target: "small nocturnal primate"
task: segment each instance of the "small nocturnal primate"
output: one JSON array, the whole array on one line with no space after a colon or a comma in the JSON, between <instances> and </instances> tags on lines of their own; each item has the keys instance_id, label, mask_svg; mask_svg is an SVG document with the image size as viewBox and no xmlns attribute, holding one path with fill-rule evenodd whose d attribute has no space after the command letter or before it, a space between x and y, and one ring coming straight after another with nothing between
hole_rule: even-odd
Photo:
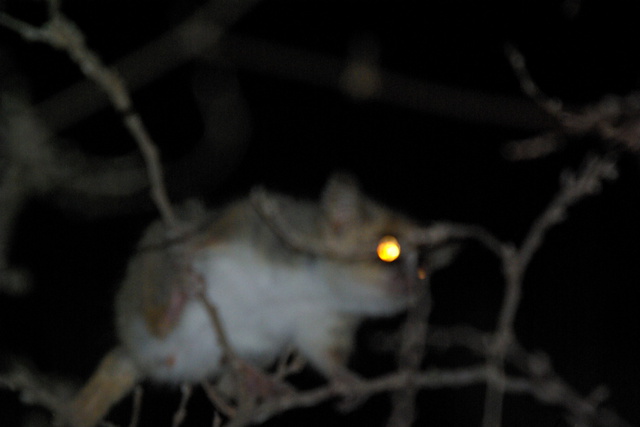
<instances>
[{"instance_id":1,"label":"small nocturnal primate","mask_svg":"<svg viewBox=\"0 0 640 427\"><path fill-rule=\"evenodd\" d=\"M241 360L257 367L267 367L291 345L315 368L331 381L348 373L346 363L359 321L366 317L392 315L405 309L411 298L412 270L403 265L399 242L417 227L413 221L373 201L361 193L354 179L345 174L334 174L327 183L318 202L300 201L283 195L254 192L263 196L240 199L217 211L192 214L188 221L193 231L175 239L167 238L167 228L160 220L148 227L130 264L115 303L116 323L119 345L107 355L62 417L73 427L92 427L143 378L171 384L194 383L221 377L223 364L223 349L206 305L197 295L203 296L215 306L231 348Z\"/></svg>"}]
</instances>

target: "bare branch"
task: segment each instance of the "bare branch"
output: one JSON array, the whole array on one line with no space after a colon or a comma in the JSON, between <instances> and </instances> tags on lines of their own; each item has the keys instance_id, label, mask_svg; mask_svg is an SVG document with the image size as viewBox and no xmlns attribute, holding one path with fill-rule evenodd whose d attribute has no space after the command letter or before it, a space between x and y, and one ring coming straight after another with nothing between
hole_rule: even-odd
<instances>
[{"instance_id":1,"label":"bare branch","mask_svg":"<svg viewBox=\"0 0 640 427\"><path fill-rule=\"evenodd\" d=\"M600 386L584 398L555 373L548 357L542 353L529 354L518 342L514 328L515 318L520 307L524 277L535 255L541 247L550 229L565 220L568 209L577 202L599 191L604 180L616 178L616 167L614 159L603 157L589 157L577 173L563 173L560 189L543 213L535 220L520 247L504 243L482 227L442 222L414 230L409 239L414 247L424 245L431 248L456 240L475 239L500 259L505 280L505 291L495 331L486 334L469 327L437 329L428 324L431 310L430 275L426 273L418 285L417 303L410 308L400 344L398 370L390 374L337 387L331 385L310 390L259 395L246 389L247 365L235 354L214 302L208 300L200 279L196 278L197 299L205 306L223 354L223 363L228 364L236 378L237 408L222 397L206 381L201 384L214 405L230 418L229 426L240 426L264 420L291 409L311 406L340 397L368 397L376 393L394 392L393 411L388 425L409 426L414 422L416 411L415 399L418 390L460 387L483 384L487 387L483 426L501 425L503 400L506 394L528 394L543 404L561 406L568 414L568 418L581 426L594 422L610 426L629 426L626 422L599 407L608 396ZM19 33L27 40L43 42L67 52L87 76L104 90L117 110L123 115L123 123L136 140L146 162L154 199L168 228L176 228L177 220L166 194L158 151L133 107L122 78L108 69L87 46L81 31L60 12L58 0L49 0L50 20L40 29L0 13L0 24ZM635 115L620 126L613 120L634 112L630 109L639 98L630 97L607 104L603 101L579 114L566 113L559 101L548 98L536 85L526 69L523 56L512 47L507 47L507 54L525 92L567 129L576 132L597 131L600 135L626 142L629 147L638 147L637 138L640 133L640 120ZM370 254L335 251L334 247L298 234L288 226L278 202L261 190L255 190L251 197L259 213L285 243L309 253L350 261ZM57 413L63 403L41 376L21 365L0 376L0 387L17 390L25 403L41 405ZM483 359L478 364L456 369L440 369L435 367L420 371L427 344L435 348L464 347ZM383 97L383 83L389 76L372 64L360 64L353 60L342 73L342 85L364 75L372 81L353 92L370 98ZM183 385L180 403L173 420L174 427L183 423L191 391L191 385ZM301 366L285 355L272 378L281 380ZM136 388L131 427L138 423L142 389ZM409 271L420 271L416 253L410 253ZM3 234L4 228L0 223L0 268L4 267ZM322 64L324 71L344 66L329 61ZM542 135L539 143L548 143L560 133ZM307 64L327 59L303 57L312 73L318 72ZM8 168L8 180L14 180L21 170ZM218 39L221 32L217 29L209 35L208 43ZM3 186L0 190L1 199L13 197ZM506 366L517 368L518 375L507 375ZM414 88L417 82L403 80L407 88ZM221 425L221 418L217 415L212 424ZM324 81L322 74L318 80L323 84L336 84ZM9 210L7 218L12 219L13 211ZM621 106L630 107L621 113ZM318 78L306 74L303 78ZM21 192L15 198L21 202Z\"/></svg>"},{"instance_id":2,"label":"bare branch","mask_svg":"<svg viewBox=\"0 0 640 427\"><path fill-rule=\"evenodd\" d=\"M505 145L504 152L506 157L515 160L520 160L541 157L559 149L563 146L567 135L583 136L592 133L602 138L605 143L620 145L632 152L637 153L640 149L640 95L636 92L625 96L607 95L597 102L572 110L565 107L561 101L547 96L537 85L527 69L524 55L512 45L507 45L505 49L506 55L520 83L522 90L544 110L557 121L558 129L520 141L513 141Z\"/></svg>"},{"instance_id":3,"label":"bare branch","mask_svg":"<svg viewBox=\"0 0 640 427\"><path fill-rule=\"evenodd\" d=\"M199 299L206 309L214 329L218 341L223 351L223 360L227 363L233 364L233 362L239 360L231 345L223 324L216 307L203 292L199 292Z\"/></svg>"},{"instance_id":4,"label":"bare branch","mask_svg":"<svg viewBox=\"0 0 640 427\"><path fill-rule=\"evenodd\" d=\"M223 399L219 398L217 393L205 383L205 390L212 402L221 404L217 407L227 415L233 416L228 426L240 427L248 424L254 412L256 403L257 395L248 389L245 378L253 372L262 375L261 371L249 366L237 355L230 342L223 324L216 307L208 298L203 290L198 293L198 297L206 309L223 352L223 358L222 363L229 367L235 381L235 387L236 397L238 402L236 408L230 408Z\"/></svg>"},{"instance_id":5,"label":"bare branch","mask_svg":"<svg viewBox=\"0 0 640 427\"><path fill-rule=\"evenodd\" d=\"M588 196L594 195L600 192L603 181L617 179L616 161L610 157L599 157L591 155L587 157L580 169L576 174L566 171L561 177L561 189L540 217L535 220L519 251L519 269L526 269L533 256L540 247L548 230L565 219L567 209Z\"/></svg>"},{"instance_id":6,"label":"bare branch","mask_svg":"<svg viewBox=\"0 0 640 427\"><path fill-rule=\"evenodd\" d=\"M289 376L300 372L306 365L306 361L295 348L291 347L284 352L279 359L273 376L277 380L283 380Z\"/></svg>"},{"instance_id":7,"label":"bare branch","mask_svg":"<svg viewBox=\"0 0 640 427\"><path fill-rule=\"evenodd\" d=\"M140 413L142 405L143 389L139 384L134 388L133 397L133 406L131 418L129 425L129 427L137 427L139 423Z\"/></svg>"},{"instance_id":8,"label":"bare branch","mask_svg":"<svg viewBox=\"0 0 640 427\"><path fill-rule=\"evenodd\" d=\"M401 344L397 355L399 371L418 372L426 351L426 342L432 305L431 300L430 286L431 276L427 266L418 266L418 255L416 250L409 254L410 258L407 262L409 271L417 272L421 270L424 274L419 277L415 274L411 276L416 283L412 287L416 293L414 302L409 308L407 318L401 330ZM410 381L405 388L392 396L392 411L387 423L388 427L410 427L414 422L416 415L416 400L418 388Z\"/></svg>"},{"instance_id":9,"label":"bare branch","mask_svg":"<svg viewBox=\"0 0 640 427\"><path fill-rule=\"evenodd\" d=\"M374 394L403 389L409 384L414 384L421 389L433 389L465 387L488 382L494 383L498 382L503 384L505 392L515 394L529 394L545 404L553 404L564 407L574 417L587 414L603 425L626 427L631 426L625 421L612 415L609 411L599 410L585 399L583 399L562 381L552 377L547 379L540 378L510 377L491 369L487 369L485 365L478 365L469 367L448 370L434 368L418 373L402 371L369 380L364 380L343 391L349 395L366 397ZM295 408L312 407L328 400L343 396L339 390L330 385L312 390L299 392L295 394L269 399L258 406L253 422L262 422L278 414Z\"/></svg>"},{"instance_id":10,"label":"bare branch","mask_svg":"<svg viewBox=\"0 0 640 427\"><path fill-rule=\"evenodd\" d=\"M409 243L414 246L424 245L428 247L436 247L453 241L466 240L473 240L478 242L500 259L504 250L504 244L490 232L480 226L460 223L441 221L424 228L418 228L412 231L408 237Z\"/></svg>"},{"instance_id":11,"label":"bare branch","mask_svg":"<svg viewBox=\"0 0 640 427\"><path fill-rule=\"evenodd\" d=\"M562 102L558 99L554 99L547 97L534 81L529 72L526 66L526 62L524 57L512 44L507 44L505 47L506 56L516 74L523 92L533 100L544 110L554 117L559 119L563 109Z\"/></svg>"},{"instance_id":12,"label":"bare branch","mask_svg":"<svg viewBox=\"0 0 640 427\"><path fill-rule=\"evenodd\" d=\"M176 27L169 30L157 39L129 54L112 65L126 80L134 90L158 79L171 70L195 58L203 56L224 65L230 62L240 68L304 82L349 93L360 90L347 83L355 81L353 73L364 74L373 90L369 88L373 100L459 120L534 130L549 129L553 123L528 100L456 88L410 78L384 69L373 68L354 52L355 58L345 63L344 59L316 53L246 36L224 33L227 27L259 0L246 0L242 2L216 1L208 3ZM84 82L79 82L38 105L37 109L55 131L65 129L107 106L104 99L88 95L92 89ZM226 7L233 15L220 19L220 10ZM63 112L60 106L76 106ZM154 64L153 70L146 67L150 62ZM356 85L363 85L358 79Z\"/></svg>"},{"instance_id":13,"label":"bare branch","mask_svg":"<svg viewBox=\"0 0 640 427\"><path fill-rule=\"evenodd\" d=\"M185 418L187 414L187 409L186 408L192 394L192 386L188 384L182 384L180 388L181 390L181 399L177 410L173 417L172 427L179 427L183 423Z\"/></svg>"},{"instance_id":14,"label":"bare branch","mask_svg":"<svg viewBox=\"0 0 640 427\"><path fill-rule=\"evenodd\" d=\"M0 388L5 388L14 391L18 393L22 402L26 405L33 405L43 407L55 414L61 414L65 407L65 399L71 395L71 385L63 381L49 377L31 368L26 363L15 363L6 373L0 373Z\"/></svg>"},{"instance_id":15,"label":"bare branch","mask_svg":"<svg viewBox=\"0 0 640 427\"><path fill-rule=\"evenodd\" d=\"M212 384L207 381L200 382L200 384L208 398L217 410L229 418L234 418L237 413L236 409L222 396L218 392Z\"/></svg>"},{"instance_id":16,"label":"bare branch","mask_svg":"<svg viewBox=\"0 0 640 427\"><path fill-rule=\"evenodd\" d=\"M561 176L561 189L542 214L535 220L525 238L520 249L506 247L501 257L506 285L505 293L492 345L492 355L487 359L488 369L503 372L505 355L509 346L515 339L514 326L522 295L523 278L532 258L542 244L549 229L565 219L568 208L585 197L600 192L602 181L614 179L617 175L615 163L612 159L591 156L586 159L580 171L575 175L567 171ZM502 403L506 385L502 382L490 382L488 385L483 426L488 427L501 424Z\"/></svg>"},{"instance_id":17,"label":"bare branch","mask_svg":"<svg viewBox=\"0 0 640 427\"><path fill-rule=\"evenodd\" d=\"M99 86L108 96L112 104L118 112L122 114L124 124L137 143L145 161L151 187L151 194L165 222L173 229L178 227L177 221L166 192L162 171L162 167L157 149L137 112L135 112L131 99L124 82L117 73L107 68L96 54L88 48L83 35L79 28L71 21L67 19L57 7L57 3L50 3L50 19L40 28L34 27L0 12L0 24L19 33L25 40L43 42L54 48L65 51L85 75Z\"/></svg>"}]
</instances>

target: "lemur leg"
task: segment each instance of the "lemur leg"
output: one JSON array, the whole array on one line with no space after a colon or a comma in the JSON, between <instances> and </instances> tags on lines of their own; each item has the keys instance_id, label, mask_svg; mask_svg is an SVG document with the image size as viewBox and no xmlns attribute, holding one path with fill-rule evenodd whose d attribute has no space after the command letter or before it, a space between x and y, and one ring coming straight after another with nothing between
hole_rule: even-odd
<instances>
[{"instance_id":1,"label":"lemur leg","mask_svg":"<svg viewBox=\"0 0 640 427\"><path fill-rule=\"evenodd\" d=\"M304 319L300 319L300 323L295 336L295 343L302 355L324 374L331 385L344 396L344 400L341 404L341 409L351 409L363 402L360 396L355 396L352 392L362 380L359 376L347 367L348 360L354 345L355 335L359 320L352 316L346 315L337 315L333 313L318 313L307 315Z\"/></svg>"}]
</instances>

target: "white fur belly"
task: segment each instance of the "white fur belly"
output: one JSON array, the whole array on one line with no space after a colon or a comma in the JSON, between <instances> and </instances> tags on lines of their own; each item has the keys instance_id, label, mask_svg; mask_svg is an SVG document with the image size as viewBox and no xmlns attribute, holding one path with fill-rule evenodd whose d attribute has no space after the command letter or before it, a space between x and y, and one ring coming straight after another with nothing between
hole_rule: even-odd
<instances>
[{"instance_id":1,"label":"white fur belly","mask_svg":"<svg viewBox=\"0 0 640 427\"><path fill-rule=\"evenodd\" d=\"M216 306L219 313L228 338L234 349L240 356L258 364L266 364L276 357L289 340L295 320L300 299L283 291L283 281L291 281L290 272L285 272L261 258L247 245L240 244L214 250L205 251L196 263L196 268L206 278L208 299Z\"/></svg>"},{"instance_id":2,"label":"white fur belly","mask_svg":"<svg viewBox=\"0 0 640 427\"><path fill-rule=\"evenodd\" d=\"M258 365L265 365L274 360L290 341L296 318L304 311L295 295L288 294L285 285L283 293L282 282L291 282L290 272L271 268L244 247L238 248L230 247L223 251L204 250L197 257L194 265L197 272L206 279L207 296L217 309L222 321L227 337L236 353L245 360ZM176 325L166 337L158 338L150 334L142 316L133 321L128 333L128 342L133 344L134 357L151 378L165 382L195 382L219 374L222 352L209 314L200 301L192 300L187 302Z\"/></svg>"},{"instance_id":3,"label":"white fur belly","mask_svg":"<svg viewBox=\"0 0 640 427\"><path fill-rule=\"evenodd\" d=\"M173 330L165 337L159 338L149 333L145 320L141 317L136 318L129 329L129 342L134 358L149 377L162 382L178 383L185 382L196 382L218 373L222 353L213 332L206 313L196 301L189 301L185 307L180 320Z\"/></svg>"}]
</instances>

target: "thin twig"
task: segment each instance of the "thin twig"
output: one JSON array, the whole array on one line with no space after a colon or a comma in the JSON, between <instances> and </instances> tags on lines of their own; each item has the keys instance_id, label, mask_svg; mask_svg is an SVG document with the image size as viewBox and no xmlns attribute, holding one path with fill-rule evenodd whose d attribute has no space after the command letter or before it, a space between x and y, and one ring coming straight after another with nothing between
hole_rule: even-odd
<instances>
[{"instance_id":1,"label":"thin twig","mask_svg":"<svg viewBox=\"0 0 640 427\"><path fill-rule=\"evenodd\" d=\"M585 161L581 169L575 175L569 172L563 173L560 190L542 214L534 221L519 250L506 246L501 257L506 286L505 293L492 343L492 351L487 360L487 369L499 372L504 371L504 361L508 348L515 339L514 324L522 296L523 278L531 260L542 244L548 231L566 218L568 208L585 197L597 193L601 188L602 181L613 179L617 176L615 163L612 159L590 156ZM488 383L483 422L484 427L500 426L505 384L499 381Z\"/></svg>"},{"instance_id":2,"label":"thin twig","mask_svg":"<svg viewBox=\"0 0 640 427\"><path fill-rule=\"evenodd\" d=\"M306 361L298 351L291 346L284 351L276 364L276 368L273 377L276 381L282 381L289 376L301 372L306 365Z\"/></svg>"},{"instance_id":3,"label":"thin twig","mask_svg":"<svg viewBox=\"0 0 640 427\"><path fill-rule=\"evenodd\" d=\"M71 386L67 383L49 378L42 373L30 368L26 363L15 363L8 371L0 374L0 389L8 389L16 392L19 396L22 403L26 405L33 405L45 408L54 414L62 414L65 407L65 398L71 395Z\"/></svg>"},{"instance_id":4,"label":"thin twig","mask_svg":"<svg viewBox=\"0 0 640 427\"><path fill-rule=\"evenodd\" d=\"M227 26L256 4L259 0L246 0L242 2L217 0L207 3L184 21L148 44L132 52L111 65L129 82L131 89L137 89L157 80L170 71L187 62L204 55L211 60L219 62L223 66L231 64L238 68L303 82L335 90L345 88L338 77L345 68L345 59L294 48L244 35L225 33ZM387 70L380 70L381 90L376 93L376 100L389 104L464 121L537 131L550 128L553 122L527 99L503 96L441 85L431 82L418 80ZM91 88L83 82L79 82L39 104L37 109L55 131L63 130L106 107L105 100L89 95ZM214 8L223 9L236 11L233 17L227 16L224 22L218 21ZM72 102L75 108L67 108ZM153 62L154 68L146 67Z\"/></svg>"},{"instance_id":5,"label":"thin twig","mask_svg":"<svg viewBox=\"0 0 640 427\"><path fill-rule=\"evenodd\" d=\"M411 382L421 389L433 389L466 387L489 382L499 382L504 384L505 392L516 394L528 394L545 403L562 406L572 414L579 414L586 410L593 413L596 420L614 419L610 426L631 427L628 423L618 417L612 417L608 411L599 411L562 382L555 378L543 379L531 379L524 377L512 377L496 371L486 369L486 365L477 365L468 367L453 369L438 369L434 368L418 373L398 372L354 384L347 390L341 390L351 396L363 396L403 389ZM262 422L278 414L296 408L312 407L331 399L342 397L341 391L330 385L311 390L299 392L295 394L271 398L259 405L253 421Z\"/></svg>"},{"instance_id":6,"label":"thin twig","mask_svg":"<svg viewBox=\"0 0 640 427\"><path fill-rule=\"evenodd\" d=\"M629 151L637 154L640 150L640 93L634 92L625 96L607 95L598 101L574 110L566 108L560 100L551 98L544 93L537 85L527 69L526 62L523 54L512 45L506 45L505 52L524 93L528 96L557 121L557 129L523 140L512 141L506 144L503 151L506 157L515 160L538 158L557 150L565 145L567 135L584 136L590 133L600 136L605 144L620 146Z\"/></svg>"},{"instance_id":7,"label":"thin twig","mask_svg":"<svg viewBox=\"0 0 640 427\"><path fill-rule=\"evenodd\" d=\"M359 261L371 258L375 253L371 248L360 245L346 244L339 244L347 242L338 242L335 237L324 234L306 233L302 230L291 227L284 204L280 199L280 195L270 194L264 187L259 186L252 189L250 198L255 211L280 240L283 244L296 251L332 259L338 259L342 261Z\"/></svg>"},{"instance_id":8,"label":"thin twig","mask_svg":"<svg viewBox=\"0 0 640 427\"><path fill-rule=\"evenodd\" d=\"M452 241L465 240L473 240L478 242L499 258L502 256L504 249L504 244L490 232L480 226L460 223L442 221L434 223L426 228L418 228L412 231L408 237L408 241L411 246L419 246L424 245L428 247L437 247Z\"/></svg>"},{"instance_id":9,"label":"thin twig","mask_svg":"<svg viewBox=\"0 0 640 427\"><path fill-rule=\"evenodd\" d=\"M79 67L83 74L99 86L108 96L113 106L123 117L123 123L136 142L144 158L151 187L151 195L163 219L170 229L175 230L178 224L166 191L161 164L157 148L138 114L134 109L130 96L122 79L115 71L108 69L97 55L86 45L84 35L74 23L65 17L59 9L57 3L50 2L50 19L42 27L38 28L0 12L0 24L20 34L25 40L45 43L54 48L65 51L69 56Z\"/></svg>"},{"instance_id":10,"label":"thin twig","mask_svg":"<svg viewBox=\"0 0 640 427\"><path fill-rule=\"evenodd\" d=\"M178 408L173 417L172 423L172 427L179 427L184 421L186 417L187 413L187 405L191 397L192 393L192 386L186 383L181 385L180 389L181 391L181 399Z\"/></svg>"},{"instance_id":11,"label":"thin twig","mask_svg":"<svg viewBox=\"0 0 640 427\"><path fill-rule=\"evenodd\" d=\"M245 370L246 364L235 352L230 342L217 308L208 298L203 289L197 294L206 309L214 329L218 341L223 352L223 363L229 366L236 382L236 388L238 405L234 411L226 411L234 416L227 427L240 427L248 424L254 412L256 403L256 397L248 388L245 379Z\"/></svg>"},{"instance_id":12,"label":"thin twig","mask_svg":"<svg viewBox=\"0 0 640 427\"><path fill-rule=\"evenodd\" d=\"M218 393L214 386L207 381L202 381L200 384L208 398L218 411L223 413L226 417L231 418L236 417L237 411L231 404L227 402L225 398Z\"/></svg>"},{"instance_id":13,"label":"thin twig","mask_svg":"<svg viewBox=\"0 0 640 427\"><path fill-rule=\"evenodd\" d=\"M221 427L223 422L222 418L218 412L215 412L213 417L212 426L213 427Z\"/></svg>"},{"instance_id":14,"label":"thin twig","mask_svg":"<svg viewBox=\"0 0 640 427\"><path fill-rule=\"evenodd\" d=\"M406 321L402 328L401 333L402 338L398 355L398 368L403 371L413 372L417 373L420 369L420 365L425 356L426 350L426 342L432 305L430 288L431 276L427 266L418 265L418 255L416 250L408 255L407 270L414 283L412 289L415 289L415 300L409 309ZM406 387L392 396L392 411L387 423L388 427L409 427L413 424L416 417L416 399L419 388L410 380ZM418 276L419 269L423 274Z\"/></svg>"},{"instance_id":15,"label":"thin twig","mask_svg":"<svg viewBox=\"0 0 640 427\"><path fill-rule=\"evenodd\" d=\"M563 110L563 106L561 101L557 99L553 99L547 96L537 85L527 69L526 62L524 56L512 43L505 46L505 53L517 77L523 92L533 100L544 110L557 119L561 119L560 116Z\"/></svg>"},{"instance_id":16,"label":"thin twig","mask_svg":"<svg viewBox=\"0 0 640 427\"><path fill-rule=\"evenodd\" d=\"M198 297L205 308L213 326L219 344L223 352L223 361L232 365L239 359L230 343L217 308L208 298L204 292L204 291L198 293Z\"/></svg>"},{"instance_id":17,"label":"thin twig","mask_svg":"<svg viewBox=\"0 0 640 427\"><path fill-rule=\"evenodd\" d=\"M129 427L137 427L139 423L140 414L142 405L143 392L143 388L138 384L134 389L133 396L133 404L131 420L130 419Z\"/></svg>"}]
</instances>

